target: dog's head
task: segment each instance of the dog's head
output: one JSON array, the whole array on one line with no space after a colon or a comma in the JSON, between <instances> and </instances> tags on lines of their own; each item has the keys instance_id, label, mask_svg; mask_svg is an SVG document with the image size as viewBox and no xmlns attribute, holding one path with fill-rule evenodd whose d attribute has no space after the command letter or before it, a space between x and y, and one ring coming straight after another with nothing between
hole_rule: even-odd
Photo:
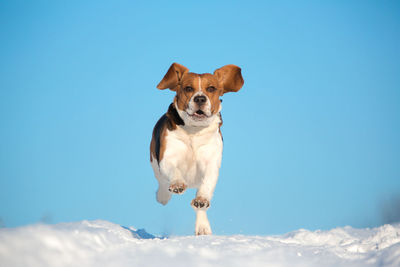
<instances>
[{"instance_id":1,"label":"dog's head","mask_svg":"<svg viewBox=\"0 0 400 267\"><path fill-rule=\"evenodd\" d=\"M185 67L177 63L173 63L161 81L156 87L162 90L168 88L176 93L174 101L175 106L179 114L184 121L186 125L193 126L207 126L221 110L221 102L219 97L228 92L236 92L240 90L244 83L241 73L241 69L234 65L226 65L214 71L213 75L209 73L201 74L192 73Z\"/></svg>"}]
</instances>

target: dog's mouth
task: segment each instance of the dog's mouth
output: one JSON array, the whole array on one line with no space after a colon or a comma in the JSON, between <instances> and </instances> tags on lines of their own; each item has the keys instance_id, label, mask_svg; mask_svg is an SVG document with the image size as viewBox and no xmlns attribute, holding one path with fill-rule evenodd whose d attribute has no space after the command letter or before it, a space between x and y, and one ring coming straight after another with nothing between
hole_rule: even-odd
<instances>
[{"instance_id":1,"label":"dog's mouth","mask_svg":"<svg viewBox=\"0 0 400 267\"><path fill-rule=\"evenodd\" d=\"M198 110L191 115L189 113L190 117L191 117L196 120L200 120L204 119L208 117L200 108L199 110Z\"/></svg>"}]
</instances>

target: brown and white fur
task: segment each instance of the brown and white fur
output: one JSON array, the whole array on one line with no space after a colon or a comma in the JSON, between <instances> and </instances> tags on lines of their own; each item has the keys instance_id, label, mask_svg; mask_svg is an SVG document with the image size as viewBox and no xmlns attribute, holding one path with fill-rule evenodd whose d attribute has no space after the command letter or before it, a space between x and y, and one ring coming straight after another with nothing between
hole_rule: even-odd
<instances>
[{"instance_id":1,"label":"brown and white fur","mask_svg":"<svg viewBox=\"0 0 400 267\"><path fill-rule=\"evenodd\" d=\"M221 101L219 97L228 92L238 92L244 84L240 68L234 65L227 65L218 69L212 74L207 73L203 74L192 73L185 67L174 62L156 88L163 90L168 88L176 93L173 103L169 107L167 113L162 116L154 127L150 148L150 161L159 185L156 195L157 201L164 205L168 203L172 194L181 194L188 188L197 188L196 197L190 202L196 213L195 235L208 235L212 233L206 212L209 207L218 178L222 155L223 143L220 129L222 122L220 113L221 109Z\"/></svg>"}]
</instances>

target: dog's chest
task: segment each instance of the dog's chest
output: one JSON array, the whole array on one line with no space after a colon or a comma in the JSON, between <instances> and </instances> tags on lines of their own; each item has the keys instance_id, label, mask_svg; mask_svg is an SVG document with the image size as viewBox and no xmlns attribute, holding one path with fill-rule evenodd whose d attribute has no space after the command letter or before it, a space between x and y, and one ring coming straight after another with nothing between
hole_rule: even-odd
<instances>
[{"instance_id":1,"label":"dog's chest","mask_svg":"<svg viewBox=\"0 0 400 267\"><path fill-rule=\"evenodd\" d=\"M168 160L180 170L189 186L196 186L201 180L210 165L214 165L219 168L222 154L222 139L220 134L218 125L212 125L199 131L190 131L193 129L179 127L172 131L168 131L166 138L167 145L164 160Z\"/></svg>"}]
</instances>

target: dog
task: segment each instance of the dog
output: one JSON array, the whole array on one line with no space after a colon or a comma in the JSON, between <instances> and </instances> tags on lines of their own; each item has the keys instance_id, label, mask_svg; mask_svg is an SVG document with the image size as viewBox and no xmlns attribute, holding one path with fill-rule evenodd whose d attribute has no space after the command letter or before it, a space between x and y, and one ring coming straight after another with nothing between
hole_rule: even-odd
<instances>
[{"instance_id":1,"label":"dog","mask_svg":"<svg viewBox=\"0 0 400 267\"><path fill-rule=\"evenodd\" d=\"M150 147L150 161L159 186L155 196L159 203L166 205L170 199L172 194L182 194L188 188L197 188L196 197L190 202L196 213L195 235L208 235L212 234L206 211L209 207L219 175L223 146L223 140L221 132L222 119L221 114L221 96L226 93L239 91L244 83L240 67L233 65L226 65L216 70L212 74L208 73L200 74L192 73L184 66L177 63L173 63L163 78L157 86L159 90L169 89L176 92L173 102L169 106L168 110L158 121L154 127Z\"/></svg>"}]
</instances>

